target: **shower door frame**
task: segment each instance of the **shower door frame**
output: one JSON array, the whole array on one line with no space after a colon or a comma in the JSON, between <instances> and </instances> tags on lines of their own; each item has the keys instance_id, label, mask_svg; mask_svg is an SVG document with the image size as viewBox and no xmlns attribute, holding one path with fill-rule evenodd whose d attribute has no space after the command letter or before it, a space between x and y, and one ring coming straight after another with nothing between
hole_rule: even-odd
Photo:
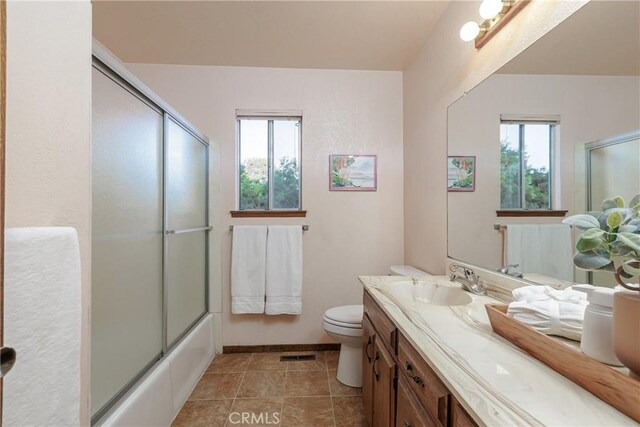
<instances>
[{"instance_id":1,"label":"shower door frame","mask_svg":"<svg viewBox=\"0 0 640 427\"><path fill-rule=\"evenodd\" d=\"M131 392L133 388L173 351L180 343L210 312L210 271L209 264L211 227L209 199L209 178L210 174L209 163L209 147L210 139L168 104L134 75L109 51L94 39L92 50L92 67L104 74L124 89L145 102L162 114L162 188L162 281L161 285L162 297L162 347L158 356L152 360L93 415L91 415L91 425L94 425L114 411L122 400ZM205 168L205 220L206 224L202 227L174 230L168 230L167 165L168 156L167 152L168 142L166 129L168 120L173 121L205 146L206 163ZM205 248L204 252L205 264L204 311L179 335L169 344L168 339L168 236L192 231L205 231Z\"/></svg>"},{"instance_id":2,"label":"shower door frame","mask_svg":"<svg viewBox=\"0 0 640 427\"><path fill-rule=\"evenodd\" d=\"M635 130L607 138L591 142L585 144L585 188L586 212L593 211L592 188L592 184L591 180L592 174L592 152L598 149L601 149L610 146L621 144L638 139L640 139L640 130ZM587 278L587 283L593 284L593 272L591 271L586 272Z\"/></svg>"}]
</instances>

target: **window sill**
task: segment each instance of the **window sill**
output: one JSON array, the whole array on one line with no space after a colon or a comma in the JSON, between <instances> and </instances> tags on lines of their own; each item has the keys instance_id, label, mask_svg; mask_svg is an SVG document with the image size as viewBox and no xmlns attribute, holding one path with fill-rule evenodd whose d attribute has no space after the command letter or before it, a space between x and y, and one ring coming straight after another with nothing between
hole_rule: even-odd
<instances>
[{"instance_id":1,"label":"window sill","mask_svg":"<svg viewBox=\"0 0 640 427\"><path fill-rule=\"evenodd\" d=\"M565 217L567 210L531 210L516 209L512 210L496 210L497 217Z\"/></svg>"},{"instance_id":2,"label":"window sill","mask_svg":"<svg viewBox=\"0 0 640 427\"><path fill-rule=\"evenodd\" d=\"M234 218L258 218L262 217L266 218L283 217L306 217L307 210L238 210L234 211L230 211L231 217Z\"/></svg>"}]
</instances>

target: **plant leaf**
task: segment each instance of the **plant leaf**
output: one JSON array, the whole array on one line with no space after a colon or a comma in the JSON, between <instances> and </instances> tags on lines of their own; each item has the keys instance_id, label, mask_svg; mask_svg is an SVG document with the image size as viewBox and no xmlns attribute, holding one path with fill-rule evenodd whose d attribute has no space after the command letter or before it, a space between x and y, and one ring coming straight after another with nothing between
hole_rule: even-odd
<instances>
[{"instance_id":1,"label":"plant leaf","mask_svg":"<svg viewBox=\"0 0 640 427\"><path fill-rule=\"evenodd\" d=\"M623 221L623 217L621 213L619 212L614 212L608 216L606 222L606 223L609 227L611 229L618 227L622 222Z\"/></svg>"},{"instance_id":2,"label":"plant leaf","mask_svg":"<svg viewBox=\"0 0 640 427\"><path fill-rule=\"evenodd\" d=\"M624 271L628 274L632 276L636 276L640 275L640 267L638 268L635 267L630 264L638 261L634 259L626 259L628 260L624 260L622 266Z\"/></svg>"},{"instance_id":3,"label":"plant leaf","mask_svg":"<svg viewBox=\"0 0 640 427\"><path fill-rule=\"evenodd\" d=\"M588 252L582 253L579 252L575 254L573 261L575 266L581 269L590 270L595 270L606 269L610 270L613 269L613 264L608 256L598 254L592 251Z\"/></svg>"},{"instance_id":4,"label":"plant leaf","mask_svg":"<svg viewBox=\"0 0 640 427\"><path fill-rule=\"evenodd\" d=\"M639 211L640 209L640 194L638 194L630 201L629 206L629 208L631 208L637 211Z\"/></svg>"},{"instance_id":5,"label":"plant leaf","mask_svg":"<svg viewBox=\"0 0 640 427\"><path fill-rule=\"evenodd\" d=\"M592 239L584 238L581 236L578 240L576 245L576 249L580 252L588 252L593 250L600 246L601 242L601 238L596 238Z\"/></svg>"},{"instance_id":6,"label":"plant leaf","mask_svg":"<svg viewBox=\"0 0 640 427\"><path fill-rule=\"evenodd\" d=\"M599 238L605 234L605 231L598 228L591 228L582 233L580 236L581 239L586 239L588 240L595 239Z\"/></svg>"},{"instance_id":7,"label":"plant leaf","mask_svg":"<svg viewBox=\"0 0 640 427\"><path fill-rule=\"evenodd\" d=\"M561 223L571 225L583 230L587 230L593 228L600 228L600 224L598 220L591 215L585 214L577 214L579 215L574 215L564 219Z\"/></svg>"},{"instance_id":8,"label":"plant leaf","mask_svg":"<svg viewBox=\"0 0 640 427\"><path fill-rule=\"evenodd\" d=\"M620 196L617 196L612 199L616 206L620 208L624 208L625 207L625 203L624 199Z\"/></svg>"},{"instance_id":9,"label":"plant leaf","mask_svg":"<svg viewBox=\"0 0 640 427\"><path fill-rule=\"evenodd\" d=\"M604 211L618 207L616 203L612 200L614 199L604 199L602 203L602 210Z\"/></svg>"},{"instance_id":10,"label":"plant leaf","mask_svg":"<svg viewBox=\"0 0 640 427\"><path fill-rule=\"evenodd\" d=\"M640 255L640 234L630 233L625 232L617 234L617 239L633 250Z\"/></svg>"}]
</instances>

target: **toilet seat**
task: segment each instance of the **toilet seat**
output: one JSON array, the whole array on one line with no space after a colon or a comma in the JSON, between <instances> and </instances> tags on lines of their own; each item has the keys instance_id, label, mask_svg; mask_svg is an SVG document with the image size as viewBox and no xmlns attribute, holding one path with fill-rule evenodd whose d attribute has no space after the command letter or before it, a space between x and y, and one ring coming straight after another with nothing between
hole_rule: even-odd
<instances>
[{"instance_id":1,"label":"toilet seat","mask_svg":"<svg viewBox=\"0 0 640 427\"><path fill-rule=\"evenodd\" d=\"M346 306L341 306L332 308L326 311L324 315L324 320L329 323L343 327L362 328L363 310L363 305L348 305Z\"/></svg>"}]
</instances>

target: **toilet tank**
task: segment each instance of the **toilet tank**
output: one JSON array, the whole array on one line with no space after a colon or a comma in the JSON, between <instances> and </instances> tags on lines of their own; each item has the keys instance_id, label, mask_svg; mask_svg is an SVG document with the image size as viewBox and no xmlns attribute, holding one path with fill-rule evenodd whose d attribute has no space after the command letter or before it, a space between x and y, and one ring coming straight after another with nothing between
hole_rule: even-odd
<instances>
[{"instance_id":1,"label":"toilet tank","mask_svg":"<svg viewBox=\"0 0 640 427\"><path fill-rule=\"evenodd\" d=\"M412 266L391 266L390 268L389 275L394 276L430 276L430 274L416 268Z\"/></svg>"}]
</instances>

